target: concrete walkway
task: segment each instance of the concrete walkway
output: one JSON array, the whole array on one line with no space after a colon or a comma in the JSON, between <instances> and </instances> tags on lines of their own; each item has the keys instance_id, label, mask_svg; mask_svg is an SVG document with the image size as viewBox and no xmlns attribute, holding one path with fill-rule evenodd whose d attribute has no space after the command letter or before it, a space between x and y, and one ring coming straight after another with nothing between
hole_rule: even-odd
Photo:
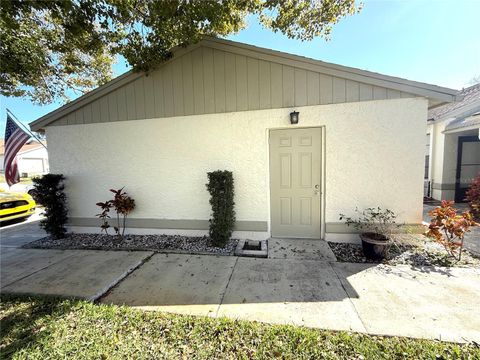
<instances>
[{"instance_id":1,"label":"concrete walkway","mask_svg":"<svg viewBox=\"0 0 480 360\"><path fill-rule=\"evenodd\" d=\"M90 300L96 300L140 265L154 253L151 252L98 251L80 250L55 250L21 249L19 246L45 236L44 232L40 229L37 222L29 222L0 228L0 284L2 293L32 294L74 297Z\"/></svg>"},{"instance_id":2,"label":"concrete walkway","mask_svg":"<svg viewBox=\"0 0 480 360\"><path fill-rule=\"evenodd\" d=\"M378 266L335 262L326 243L304 240L271 240L270 258L266 259L170 254L154 254L150 252L30 250L17 248L23 243L43 235L35 224L31 223L8 229L0 228L1 272L1 292L72 296L108 303L121 304L152 310L162 310L176 313L235 318L273 323L292 324L336 330L348 330L375 334L433 338L452 341L480 341L480 311L478 305L480 294L480 269L412 268L404 266Z\"/></svg>"}]
</instances>

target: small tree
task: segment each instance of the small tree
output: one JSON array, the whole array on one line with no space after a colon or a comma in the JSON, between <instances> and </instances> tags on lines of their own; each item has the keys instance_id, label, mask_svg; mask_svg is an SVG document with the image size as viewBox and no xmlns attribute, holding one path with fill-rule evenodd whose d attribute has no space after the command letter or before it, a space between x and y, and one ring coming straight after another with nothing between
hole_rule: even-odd
<instances>
[{"instance_id":1,"label":"small tree","mask_svg":"<svg viewBox=\"0 0 480 360\"><path fill-rule=\"evenodd\" d=\"M461 215L457 214L457 210L451 206L455 203L452 201L447 201L443 200L440 206L429 212L428 214L432 217L431 222L425 234L428 237L432 238L439 243L443 245L448 254L458 260L461 260L461 256L462 252L465 233L469 231L470 227L480 225L474 221L471 213L467 211L462 213Z\"/></svg>"},{"instance_id":2,"label":"small tree","mask_svg":"<svg viewBox=\"0 0 480 360\"><path fill-rule=\"evenodd\" d=\"M478 218L480 218L480 173L479 173L474 180L470 185L469 188L466 193L466 199L465 199L469 204L473 214Z\"/></svg>"},{"instance_id":3,"label":"small tree","mask_svg":"<svg viewBox=\"0 0 480 360\"><path fill-rule=\"evenodd\" d=\"M223 247L226 245L232 234L235 222L234 199L234 182L232 172L228 171L222 171L218 170L213 172L208 172L208 184L206 184L207 189L211 195L210 202L212 209L212 217L209 221L210 225L209 234L215 246Z\"/></svg>"},{"instance_id":4,"label":"small tree","mask_svg":"<svg viewBox=\"0 0 480 360\"><path fill-rule=\"evenodd\" d=\"M68 220L68 213L66 203L66 195L64 192L64 183L65 177L61 174L46 174L45 176L39 177L33 179L37 201L43 205L45 209L44 213L45 219L41 220L40 225L46 232L56 239L59 239L64 237L67 231L65 227Z\"/></svg>"},{"instance_id":5,"label":"small tree","mask_svg":"<svg viewBox=\"0 0 480 360\"><path fill-rule=\"evenodd\" d=\"M127 193L123 191L123 187L117 190L111 188L110 190L114 195L114 199L104 202L100 202L95 205L100 207L102 211L98 214L96 216L100 218L102 222L101 226L101 230L108 234L108 228L110 228L108 221L110 217L108 214L111 208L112 208L116 211L117 225L113 227L115 232L119 237L123 237L126 227L126 219L129 214L135 209L135 203L134 199L127 195ZM122 221L120 220L120 216L123 216Z\"/></svg>"}]
</instances>

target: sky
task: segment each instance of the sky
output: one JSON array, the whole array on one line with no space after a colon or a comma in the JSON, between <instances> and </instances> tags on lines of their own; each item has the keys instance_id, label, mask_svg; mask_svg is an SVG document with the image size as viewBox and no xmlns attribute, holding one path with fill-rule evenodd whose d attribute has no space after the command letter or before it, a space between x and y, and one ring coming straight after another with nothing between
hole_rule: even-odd
<instances>
[{"instance_id":1,"label":"sky","mask_svg":"<svg viewBox=\"0 0 480 360\"><path fill-rule=\"evenodd\" d=\"M478 17L480 13L480 0L363 0L364 7L360 13L344 19L335 25L329 41L319 38L309 42L289 39L281 34L262 28L255 17L248 17L248 27L239 33L228 37L232 40L303 56L324 61L418 81L458 89L469 86L474 77L480 77L480 30ZM0 97L0 134L5 127L6 108L12 111L21 122L28 123L61 106L60 102L44 106L36 105L26 99ZM115 77L130 69L121 58L114 67Z\"/></svg>"}]
</instances>

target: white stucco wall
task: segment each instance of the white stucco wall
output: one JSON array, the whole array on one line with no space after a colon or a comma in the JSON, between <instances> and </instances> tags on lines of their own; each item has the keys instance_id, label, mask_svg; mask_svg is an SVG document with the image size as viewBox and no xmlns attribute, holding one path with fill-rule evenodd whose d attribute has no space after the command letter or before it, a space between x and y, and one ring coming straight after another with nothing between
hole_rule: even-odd
<instances>
[{"instance_id":1,"label":"white stucco wall","mask_svg":"<svg viewBox=\"0 0 480 360\"><path fill-rule=\"evenodd\" d=\"M126 191L136 199L137 207L131 218L183 219L208 219L210 214L209 197L205 187L207 170L227 169L233 171L235 180L235 195L237 220L269 221L268 130L272 128L293 127L289 122L289 114L293 109L266 110L93 124L48 127L46 131L49 147L51 173L64 173L68 180L67 187L71 217L94 217L98 210L94 203L110 198L109 188L125 186ZM300 123L296 127L325 126L326 151L325 223L337 223L339 212L351 214L356 206L360 208L375 206L387 207L397 212L405 223L421 223L427 100L422 98L400 99L299 107Z\"/></svg>"}]
</instances>

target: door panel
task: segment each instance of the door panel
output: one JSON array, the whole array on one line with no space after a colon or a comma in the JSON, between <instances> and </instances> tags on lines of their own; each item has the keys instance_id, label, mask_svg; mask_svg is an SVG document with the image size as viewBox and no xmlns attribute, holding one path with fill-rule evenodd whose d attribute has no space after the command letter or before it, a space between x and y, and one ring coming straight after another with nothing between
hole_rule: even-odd
<instances>
[{"instance_id":1,"label":"door panel","mask_svg":"<svg viewBox=\"0 0 480 360\"><path fill-rule=\"evenodd\" d=\"M455 202L465 202L466 192L469 186L479 172L480 174L480 139L476 136L460 136L458 139L458 146L457 163L456 174L455 197Z\"/></svg>"},{"instance_id":2,"label":"door panel","mask_svg":"<svg viewBox=\"0 0 480 360\"><path fill-rule=\"evenodd\" d=\"M270 131L270 166L271 214L272 236L281 237L310 238L320 238L320 221L321 157L321 128L306 128L304 129L283 129Z\"/></svg>"}]
</instances>

